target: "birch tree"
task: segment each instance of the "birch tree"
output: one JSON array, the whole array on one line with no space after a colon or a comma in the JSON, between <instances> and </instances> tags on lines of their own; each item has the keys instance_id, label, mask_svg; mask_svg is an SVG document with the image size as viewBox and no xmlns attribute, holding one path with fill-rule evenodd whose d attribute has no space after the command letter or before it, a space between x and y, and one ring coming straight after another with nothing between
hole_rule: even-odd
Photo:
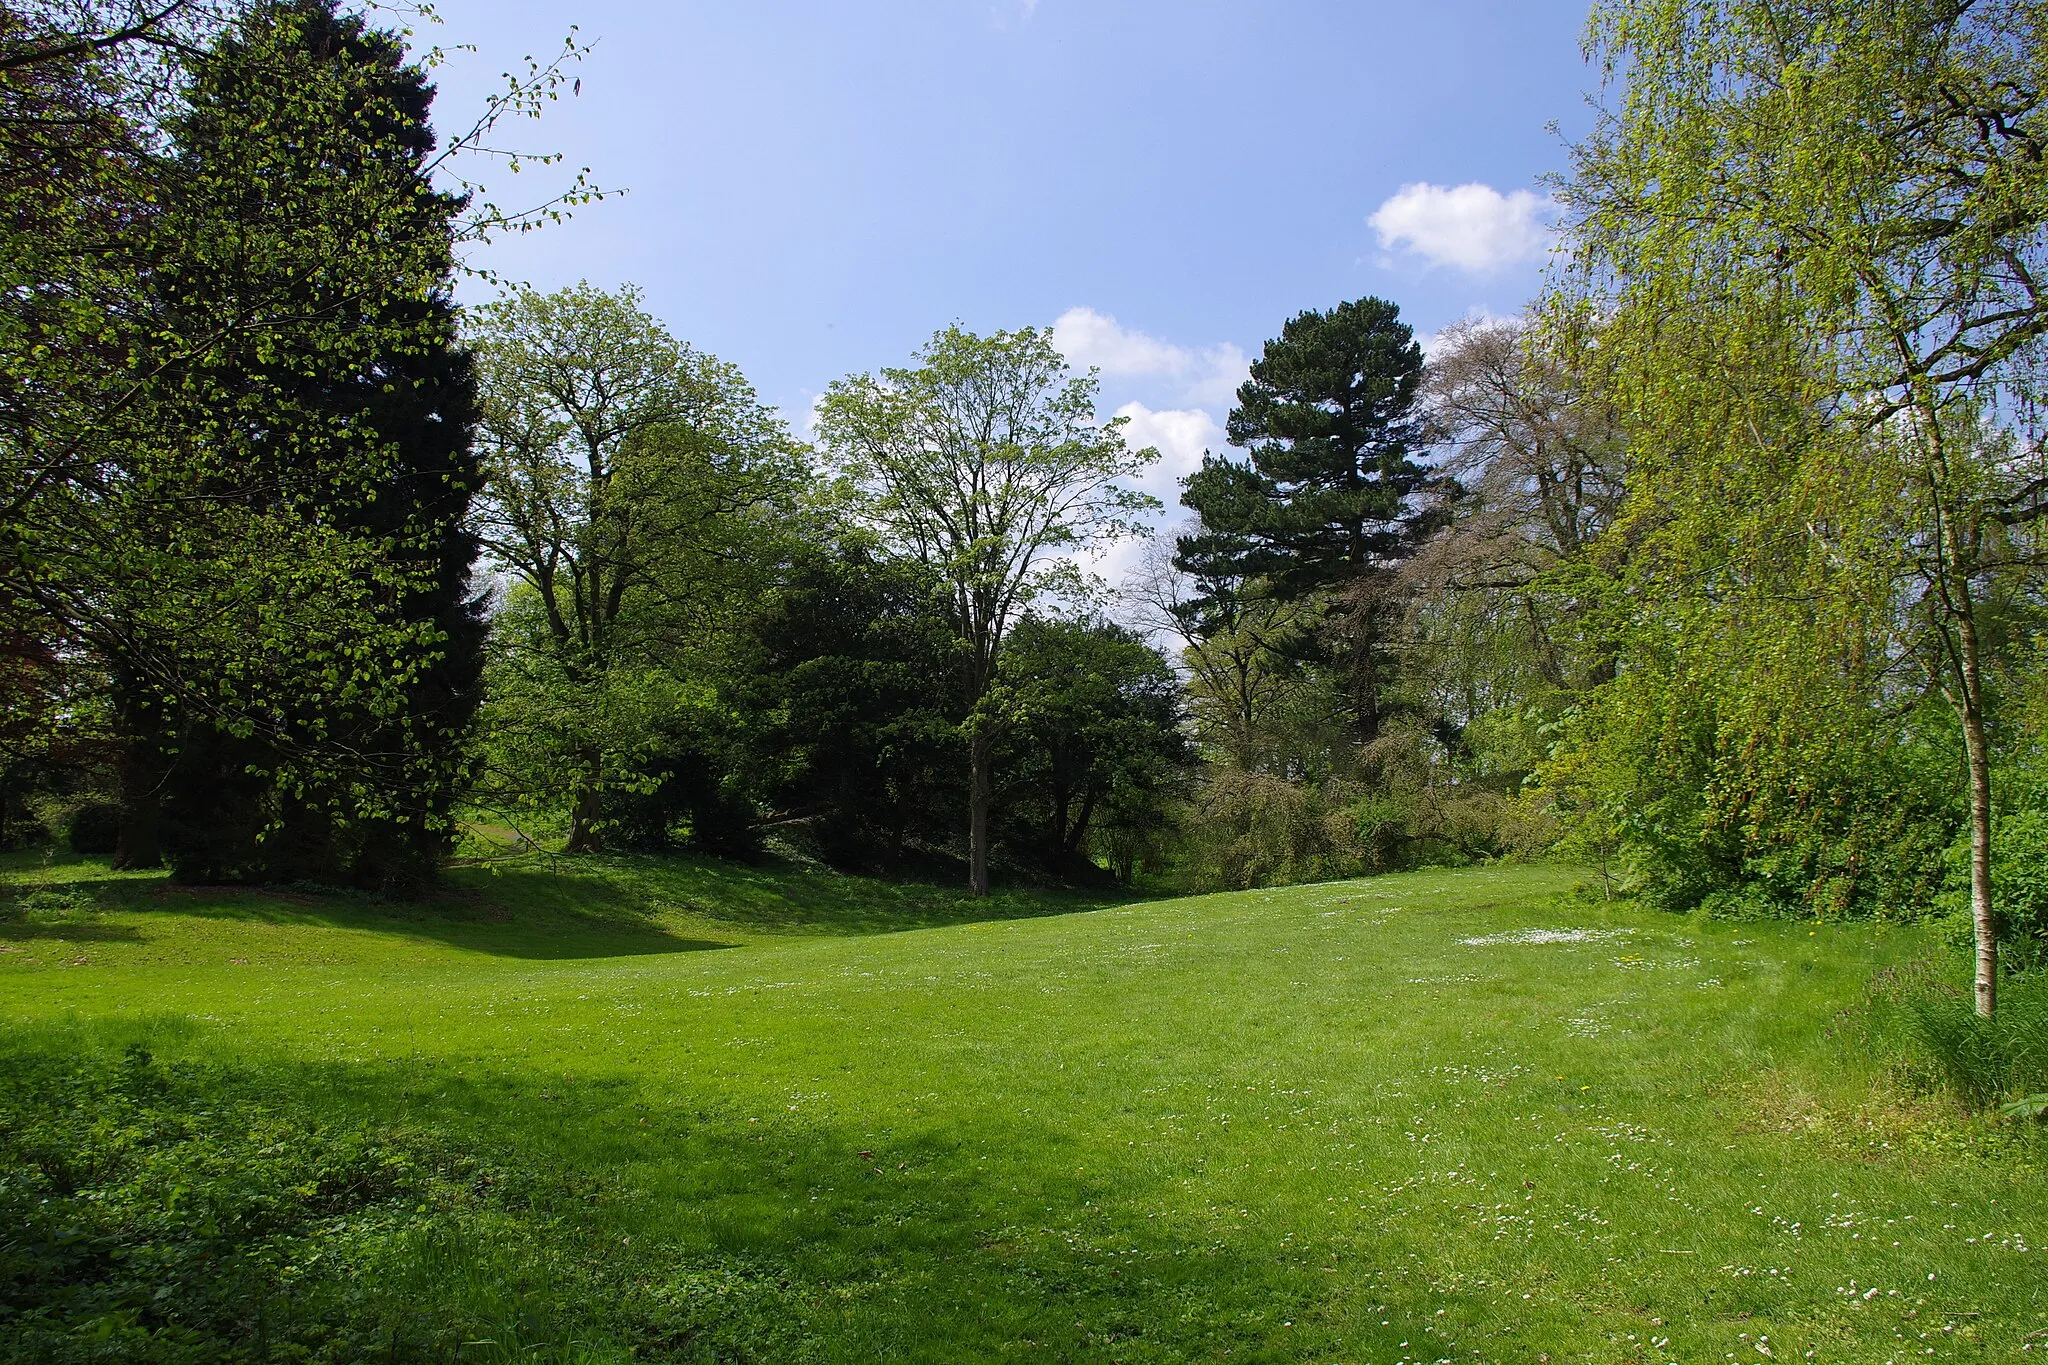
<instances>
[{"instance_id":1,"label":"birch tree","mask_svg":"<svg viewBox=\"0 0 2048 1365\"><path fill-rule=\"evenodd\" d=\"M1803 379L1776 399L1810 452L1786 468L1779 520L1824 560L1840 545L1893 546L1885 561L1931 636L1932 679L1956 714L1965 753L1978 1012L1994 1012L1998 966L1990 856L1993 796L1983 603L2001 577L2039 573L2024 534L2046 511L2035 413L2048 325L2048 5L2039 0L1706 0L1605 0L1593 13L1590 48L1623 97L1581 147L1565 195L1578 247L1579 277L1609 319L1602 338L1617 349L1637 458L1674 469L1698 463L1702 446L1687 412L1718 403L1660 359L1681 335L1708 360L1698 371L1718 393L1753 385L1744 366L1789 364ZM1739 421L1725 432L1731 446L1760 431ZM1780 452L1751 451L1744 465L1771 464Z\"/></svg>"}]
</instances>

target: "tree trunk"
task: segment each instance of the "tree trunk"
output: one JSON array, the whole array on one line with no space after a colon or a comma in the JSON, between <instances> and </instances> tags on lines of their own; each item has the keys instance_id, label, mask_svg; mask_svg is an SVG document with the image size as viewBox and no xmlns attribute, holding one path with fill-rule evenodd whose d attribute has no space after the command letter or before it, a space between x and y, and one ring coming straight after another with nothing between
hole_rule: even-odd
<instances>
[{"instance_id":1,"label":"tree trunk","mask_svg":"<svg viewBox=\"0 0 2048 1365\"><path fill-rule=\"evenodd\" d=\"M1056 783L1054 788L1053 813L1050 846L1051 864L1056 874L1065 867L1068 845L1068 815L1072 793L1062 784Z\"/></svg>"},{"instance_id":2,"label":"tree trunk","mask_svg":"<svg viewBox=\"0 0 2048 1365\"><path fill-rule=\"evenodd\" d=\"M992 799L992 746L989 738L977 727L969 742L971 776L969 848L970 860L970 894L979 897L989 895L989 822Z\"/></svg>"},{"instance_id":3,"label":"tree trunk","mask_svg":"<svg viewBox=\"0 0 2048 1365\"><path fill-rule=\"evenodd\" d=\"M1974 992L1977 1015L1991 1018L1996 1007L1998 948L1993 908L1991 868L1992 808L1990 765L1983 720L1981 678L1977 635L1973 618L1966 611L1957 621L1962 670L1960 708L1969 774L1971 849L1971 900L1976 957Z\"/></svg>"},{"instance_id":4,"label":"tree trunk","mask_svg":"<svg viewBox=\"0 0 2048 1365\"><path fill-rule=\"evenodd\" d=\"M112 865L116 870L133 870L158 867L161 863L160 822L164 766L156 746L144 737L131 737L124 743L118 769L120 817Z\"/></svg>"},{"instance_id":5,"label":"tree trunk","mask_svg":"<svg viewBox=\"0 0 2048 1365\"><path fill-rule=\"evenodd\" d=\"M598 774L600 760L596 755L585 754L573 801L570 828L565 847L567 853L592 853L602 851L602 841L596 827L601 817Z\"/></svg>"},{"instance_id":6,"label":"tree trunk","mask_svg":"<svg viewBox=\"0 0 2048 1365\"><path fill-rule=\"evenodd\" d=\"M1373 608L1361 608L1354 629L1351 686L1354 713L1361 744L1373 744L1380 735L1377 665L1377 614Z\"/></svg>"},{"instance_id":7,"label":"tree trunk","mask_svg":"<svg viewBox=\"0 0 2048 1365\"><path fill-rule=\"evenodd\" d=\"M1096 801L1096 791L1092 785L1084 797L1081 809L1070 828L1063 849L1067 865L1078 866L1082 860L1082 854Z\"/></svg>"},{"instance_id":8,"label":"tree trunk","mask_svg":"<svg viewBox=\"0 0 2048 1365\"><path fill-rule=\"evenodd\" d=\"M1974 992L1976 1013L1985 1020L1995 1015L1998 956L1997 927L1993 912L1991 865L1992 793L1988 745L1985 730L1980 644L1975 617L1972 570L1980 567L1981 521L1966 534L1946 496L1952 482L1939 409L1923 395L1916 406L1927 465L1925 472L1931 494L1937 557L1930 580L1942 617L1936 622L1953 676L1944 690L1962 725L1968 774L1971 845L1971 904L1976 953ZM1953 640L1946 633L1953 624Z\"/></svg>"}]
</instances>

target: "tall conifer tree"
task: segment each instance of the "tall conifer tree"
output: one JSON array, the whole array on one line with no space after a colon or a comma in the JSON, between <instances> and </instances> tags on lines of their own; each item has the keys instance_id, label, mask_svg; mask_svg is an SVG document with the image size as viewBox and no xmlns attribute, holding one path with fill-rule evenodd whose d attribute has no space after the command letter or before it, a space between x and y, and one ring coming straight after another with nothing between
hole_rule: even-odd
<instances>
[{"instance_id":1,"label":"tall conifer tree","mask_svg":"<svg viewBox=\"0 0 2048 1365\"><path fill-rule=\"evenodd\" d=\"M471 361L457 346L449 288L457 198L435 190L424 171L435 142L428 118L433 91L395 38L337 12L331 0L262 5L194 66L188 116L177 125L178 197L166 216L175 238L160 285L172 310L197 314L259 300L276 325L236 333L196 368L193 380L216 404L215 442L231 455L207 481L209 494L271 522L318 528L354 557L360 603L376 620L388 685L367 688L313 648L258 726L171 710L147 739L166 754L164 853L179 874L194 878L315 878L396 889L431 876L461 773L460 742L477 700L484 622L468 577L478 549L463 520L481 477L471 447L476 405ZM290 762L299 748L326 756L311 772Z\"/></svg>"},{"instance_id":2,"label":"tall conifer tree","mask_svg":"<svg viewBox=\"0 0 2048 1365\"><path fill-rule=\"evenodd\" d=\"M1225 595L1250 590L1285 600L1328 597L1340 651L1346 658L1358 737L1369 744L1381 731L1386 578L1437 521L1421 500L1437 481L1414 457L1423 438L1414 402L1422 372L1423 354L1393 303L1369 296L1325 312L1305 311L1287 322L1253 365L1226 425L1229 441L1249 454L1243 462L1211 455L1189 480L1182 501L1202 518L1197 532L1178 541L1177 564L1203 584L1212 607Z\"/></svg>"}]
</instances>

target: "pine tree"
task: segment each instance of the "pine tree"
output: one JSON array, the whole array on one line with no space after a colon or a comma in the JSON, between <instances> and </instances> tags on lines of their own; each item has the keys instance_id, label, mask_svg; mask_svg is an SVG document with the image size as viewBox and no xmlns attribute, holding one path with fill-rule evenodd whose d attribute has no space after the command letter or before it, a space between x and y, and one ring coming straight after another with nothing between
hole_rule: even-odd
<instances>
[{"instance_id":1,"label":"pine tree","mask_svg":"<svg viewBox=\"0 0 2048 1365\"><path fill-rule=\"evenodd\" d=\"M1438 515L1425 499L1441 481L1414 458L1422 440L1420 420L1413 410L1424 358L1394 304L1369 296L1325 312L1305 311L1287 322L1253 365L1225 428L1231 444L1248 452L1244 461L1211 455L1189 479L1182 502L1201 516L1197 532L1178 541L1176 563L1200 582L1206 599L1193 609L1222 607L1230 594L1253 592L1292 602L1313 597L1328 602L1336 652L1346 658L1357 735L1368 744L1380 734L1388 586L1392 571L1437 523Z\"/></svg>"}]
</instances>

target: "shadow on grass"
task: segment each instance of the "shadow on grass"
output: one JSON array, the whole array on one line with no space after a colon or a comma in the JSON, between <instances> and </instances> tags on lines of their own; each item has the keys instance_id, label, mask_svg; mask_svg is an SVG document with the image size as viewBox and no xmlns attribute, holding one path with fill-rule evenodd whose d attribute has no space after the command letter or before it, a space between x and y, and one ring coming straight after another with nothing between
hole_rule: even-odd
<instances>
[{"instance_id":1,"label":"shadow on grass","mask_svg":"<svg viewBox=\"0 0 2048 1365\"><path fill-rule=\"evenodd\" d=\"M460 869L450 874L450 884L520 914L535 911L565 914L600 906L609 912L659 915L677 912L749 931L779 935L856 936L1094 910L1133 899L1128 893L1019 885L997 888L987 897L975 898L963 888L851 875L777 859L750 864L697 856L556 856L485 869Z\"/></svg>"},{"instance_id":2,"label":"shadow on grass","mask_svg":"<svg viewBox=\"0 0 2048 1365\"><path fill-rule=\"evenodd\" d=\"M83 943L140 942L144 936L133 925L111 922L88 915L67 914L60 916L34 916L0 921L0 942L26 942L40 940L56 940Z\"/></svg>"},{"instance_id":3,"label":"shadow on grass","mask_svg":"<svg viewBox=\"0 0 2048 1365\"><path fill-rule=\"evenodd\" d=\"M54 1227L76 1222L110 1245L146 1225L159 1258L236 1266L239 1276L170 1281L144 1308L175 1323L181 1293L223 1324L258 1306L284 1328L324 1311L368 1346L394 1305L404 1305L410 1339L390 1333L388 1359L443 1359L448 1342L542 1350L576 1340L611 1350L578 1359L749 1360L988 1360L1026 1349L1043 1359L1279 1358L1258 1351L1277 1323L1308 1325L1329 1286L1252 1233L1230 1240L1136 1211L1147 1202L1079 1174L1072 1138L1048 1130L1022 1162L991 1170L985 1153L1014 1130L940 1132L889 1141L798 1115L756 1115L645 1092L624 1079L582 1081L414 1058L386 1063L157 1061L131 1047L189 1043L143 1025L0 1029L0 1111L36 1115L32 1157L71 1180L20 1191L26 1209ZM181 1181L132 1182L125 1152L102 1150L107 1106L196 1138L202 1113L262 1117L245 1139L235 1123L184 1151L174 1139L151 1149L154 1171L228 1172L258 1193L325 1192L285 1156L308 1151L356 1180L360 1152L407 1179L390 1192L296 1210L317 1236L316 1216L354 1218L357 1240L294 1253L312 1272L281 1278L265 1244L169 1215ZM63 1313L74 1299L90 1308L120 1267L66 1255L53 1240L38 1278L50 1301L11 1306Z\"/></svg>"},{"instance_id":4,"label":"shadow on grass","mask_svg":"<svg viewBox=\"0 0 2048 1365\"><path fill-rule=\"evenodd\" d=\"M100 861L69 856L35 858L17 853L0 858L0 889L11 888L17 898L45 891L74 899L74 908L21 914L0 926L0 936L133 942L143 937L132 926L100 921L97 911L156 912L266 924L317 926L407 937L493 955L539 961L681 953L730 947L756 936L854 936L1078 912L1126 902L1129 895L1025 886L999 887L987 898L972 898L964 889L847 875L785 861L745 864L704 857L540 855L512 862L450 869L437 893L411 902L323 888L178 885L161 874L113 873Z\"/></svg>"},{"instance_id":5,"label":"shadow on grass","mask_svg":"<svg viewBox=\"0 0 2048 1365\"><path fill-rule=\"evenodd\" d=\"M10 918L0 919L0 940L51 940L78 943L144 942L148 936L132 918L110 918L111 913L130 915L168 914L241 923L338 929L430 942L474 952L530 960L566 960L695 952L734 947L733 942L679 932L621 897L598 890L565 907L519 911L456 890L424 901L399 901L347 893L256 887L172 884L160 874L154 877L73 878L62 884L66 893L84 906L59 910L16 909Z\"/></svg>"}]
</instances>

